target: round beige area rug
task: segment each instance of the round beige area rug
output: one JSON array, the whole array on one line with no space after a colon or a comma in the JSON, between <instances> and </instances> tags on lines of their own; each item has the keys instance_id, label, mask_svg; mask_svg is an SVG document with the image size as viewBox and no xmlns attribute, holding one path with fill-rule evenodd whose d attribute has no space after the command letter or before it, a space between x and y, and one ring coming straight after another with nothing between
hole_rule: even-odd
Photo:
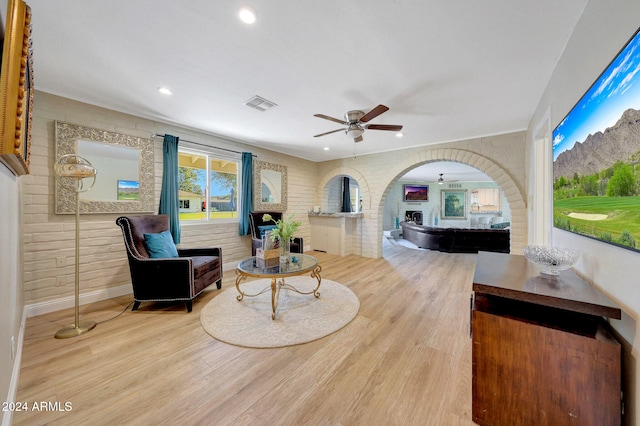
<instances>
[{"instance_id":1,"label":"round beige area rug","mask_svg":"<svg viewBox=\"0 0 640 426\"><path fill-rule=\"evenodd\" d=\"M320 297L316 298L313 294L303 295L285 289L281 289L276 319L272 321L270 278L241 283L241 288L245 293L254 294L266 288L269 289L257 297L246 297L241 301L237 300L238 292L234 285L218 295L201 310L200 319L202 326L207 333L218 340L238 346L257 348L276 348L309 342L326 336L344 327L357 315L359 308L359 299L350 289L334 281L323 279L319 289ZM312 291L318 283L313 277L286 277L286 282L304 292Z\"/></svg>"}]
</instances>

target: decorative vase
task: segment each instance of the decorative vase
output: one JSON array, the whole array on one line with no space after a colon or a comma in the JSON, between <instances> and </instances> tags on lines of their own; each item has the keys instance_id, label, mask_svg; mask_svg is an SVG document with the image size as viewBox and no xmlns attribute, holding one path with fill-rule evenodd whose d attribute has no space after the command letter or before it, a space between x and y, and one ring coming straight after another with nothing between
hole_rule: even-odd
<instances>
[{"instance_id":1,"label":"decorative vase","mask_svg":"<svg viewBox=\"0 0 640 426\"><path fill-rule=\"evenodd\" d=\"M397 216L395 219L395 225L396 229L399 229L400 227L400 220Z\"/></svg>"},{"instance_id":2,"label":"decorative vase","mask_svg":"<svg viewBox=\"0 0 640 426\"><path fill-rule=\"evenodd\" d=\"M290 261L291 257L290 246L291 242L289 238L280 238L280 263L283 264L288 264Z\"/></svg>"}]
</instances>

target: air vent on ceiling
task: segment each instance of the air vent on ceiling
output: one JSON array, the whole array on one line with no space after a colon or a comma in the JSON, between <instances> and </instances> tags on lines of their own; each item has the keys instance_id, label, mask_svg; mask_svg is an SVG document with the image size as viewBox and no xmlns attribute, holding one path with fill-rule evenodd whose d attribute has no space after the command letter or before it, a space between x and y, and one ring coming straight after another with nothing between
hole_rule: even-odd
<instances>
[{"instance_id":1,"label":"air vent on ceiling","mask_svg":"<svg viewBox=\"0 0 640 426\"><path fill-rule=\"evenodd\" d=\"M458 189L462 188L462 184L448 184L448 188L453 188L451 189L455 188Z\"/></svg>"},{"instance_id":2,"label":"air vent on ceiling","mask_svg":"<svg viewBox=\"0 0 640 426\"><path fill-rule=\"evenodd\" d=\"M273 102L269 101L261 97L256 95L244 103L245 105L260 111L265 111L278 105Z\"/></svg>"}]
</instances>

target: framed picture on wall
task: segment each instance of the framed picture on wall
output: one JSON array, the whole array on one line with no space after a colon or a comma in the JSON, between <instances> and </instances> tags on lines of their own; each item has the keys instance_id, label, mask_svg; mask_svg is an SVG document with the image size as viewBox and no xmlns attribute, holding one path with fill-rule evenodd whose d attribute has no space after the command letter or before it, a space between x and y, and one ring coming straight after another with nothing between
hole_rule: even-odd
<instances>
[{"instance_id":1,"label":"framed picture on wall","mask_svg":"<svg viewBox=\"0 0 640 426\"><path fill-rule=\"evenodd\" d=\"M29 174L31 135L31 125L34 93L31 30L31 10L23 0L11 0L8 4L6 25L2 50L2 57L0 77L0 101L2 105L0 109L0 160L17 176Z\"/></svg>"},{"instance_id":2,"label":"framed picture on wall","mask_svg":"<svg viewBox=\"0 0 640 426\"><path fill-rule=\"evenodd\" d=\"M140 186L139 181L125 180L117 180L117 200L140 200Z\"/></svg>"},{"instance_id":3,"label":"framed picture on wall","mask_svg":"<svg viewBox=\"0 0 640 426\"><path fill-rule=\"evenodd\" d=\"M444 220L466 220L466 196L467 190L441 190L441 218Z\"/></svg>"},{"instance_id":4,"label":"framed picture on wall","mask_svg":"<svg viewBox=\"0 0 640 426\"><path fill-rule=\"evenodd\" d=\"M429 185L405 184L403 186L403 202L419 202L428 201L429 189Z\"/></svg>"}]
</instances>

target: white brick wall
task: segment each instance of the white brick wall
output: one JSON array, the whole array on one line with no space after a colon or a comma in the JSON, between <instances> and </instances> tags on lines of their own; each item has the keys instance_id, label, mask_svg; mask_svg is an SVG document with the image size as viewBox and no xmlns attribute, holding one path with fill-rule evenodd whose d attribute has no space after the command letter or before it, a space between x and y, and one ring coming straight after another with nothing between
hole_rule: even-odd
<instances>
[{"instance_id":1,"label":"white brick wall","mask_svg":"<svg viewBox=\"0 0 640 426\"><path fill-rule=\"evenodd\" d=\"M475 167L489 176L500 186L509 203L511 214L511 252L518 253L526 243L527 225L525 195L525 131L509 134L397 151L394 151L320 163L320 176L317 187L318 194L322 194L328 182L336 175L348 175L357 181L362 191L365 218L361 221L362 255L369 257L380 257L382 252L381 237L385 213L385 203L397 180L409 170L419 165L436 161L456 161Z\"/></svg>"},{"instance_id":2,"label":"white brick wall","mask_svg":"<svg viewBox=\"0 0 640 426\"><path fill-rule=\"evenodd\" d=\"M526 208L523 190L525 181L524 132L384 153L319 163L315 163L266 150L233 142L187 129L124 114L54 96L36 91L32 139L32 174L24 177L24 263L25 301L27 305L72 296L74 291L74 215L56 215L54 211L54 180L52 173L55 149L54 119L147 138L153 133L170 133L182 139L240 151L250 151L259 155L259 160L285 165L288 169L288 213L295 213L302 225L299 233L308 248L311 244L307 212L315 205L327 205L324 189L329 181L339 175L347 175L357 181L362 193L364 214L358 233L360 240L354 243L354 251L368 257L378 257L382 254L381 241L385 200L397 179L410 169L426 162L446 160L463 162L479 169L494 179L502 189L509 202L512 216L512 251L519 251L526 242ZM120 228L114 223L119 214L99 214L81 216L81 258L80 267L82 292L99 291L129 285L130 279ZM250 238L237 236L237 223L227 224L182 224L182 247L222 246L223 259L228 268L250 253ZM162 141L155 142L155 172L156 204L159 198L162 168Z\"/></svg>"},{"instance_id":3,"label":"white brick wall","mask_svg":"<svg viewBox=\"0 0 640 426\"><path fill-rule=\"evenodd\" d=\"M75 215L56 215L54 205L54 179L52 174L55 152L54 121L58 120L135 136L149 138L152 133L177 135L182 139L240 151L249 151L258 155L260 160L285 165L288 169L288 212L293 213L303 222L299 233L309 245L310 235L307 213L316 202L315 195L317 164L312 162L251 146L234 143L195 131L124 114L77 102L36 91L32 133L31 174L22 178L24 187L24 297L26 305L55 300L73 295L75 283ZM120 214L80 215L80 280L81 292L103 291L131 283L121 231L114 221ZM239 237L237 223L213 224L182 224L181 247L222 246L224 265L230 266L251 253L250 236ZM161 185L162 163L162 140L155 142L155 185L157 206Z\"/></svg>"}]
</instances>

